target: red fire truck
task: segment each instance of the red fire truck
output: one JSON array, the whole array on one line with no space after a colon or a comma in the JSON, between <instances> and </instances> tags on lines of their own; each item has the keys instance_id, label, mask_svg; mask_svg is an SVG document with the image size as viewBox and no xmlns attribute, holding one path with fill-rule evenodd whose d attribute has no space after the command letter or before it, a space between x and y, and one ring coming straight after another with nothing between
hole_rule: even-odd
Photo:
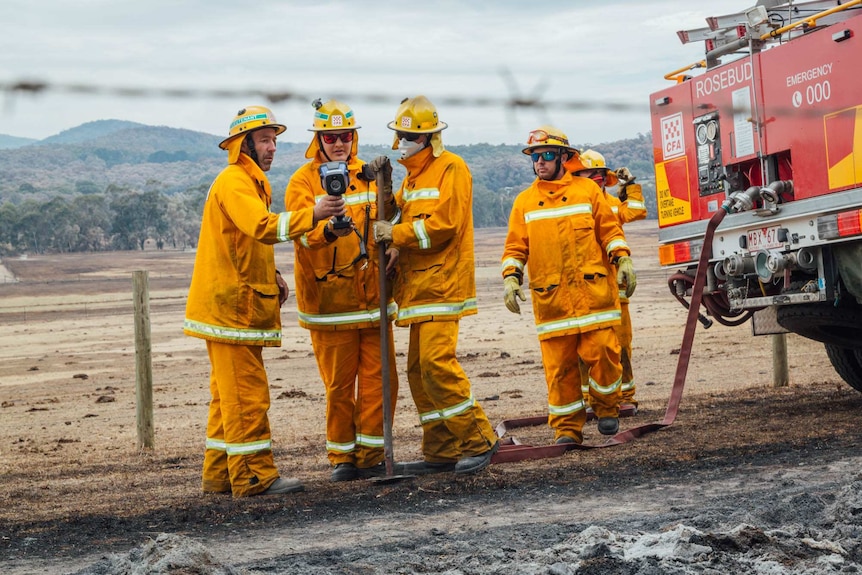
<instances>
[{"instance_id":1,"label":"red fire truck","mask_svg":"<svg viewBox=\"0 0 862 575\"><path fill-rule=\"evenodd\" d=\"M671 271L668 287L687 308L702 251L710 250L701 302L708 315L724 325L740 325L751 320L755 335L792 332L822 342L836 371L853 387L862 392L862 0L793 2L764 0L738 14L707 18L707 27L677 33L683 42L704 42L706 58L667 75L675 84L650 96L660 243L660 264ZM707 228L718 210L727 212L712 231Z\"/></svg>"}]
</instances>

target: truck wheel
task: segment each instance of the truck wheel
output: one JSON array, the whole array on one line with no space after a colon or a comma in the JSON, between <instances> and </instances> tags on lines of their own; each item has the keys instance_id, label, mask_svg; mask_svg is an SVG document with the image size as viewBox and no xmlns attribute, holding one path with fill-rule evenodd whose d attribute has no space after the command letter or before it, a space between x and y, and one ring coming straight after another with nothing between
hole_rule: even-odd
<instances>
[{"instance_id":1,"label":"truck wheel","mask_svg":"<svg viewBox=\"0 0 862 575\"><path fill-rule=\"evenodd\" d=\"M841 347L828 344L825 344L827 355L832 365L841 378L856 390L862 392L862 350Z\"/></svg>"},{"instance_id":2,"label":"truck wheel","mask_svg":"<svg viewBox=\"0 0 862 575\"><path fill-rule=\"evenodd\" d=\"M777 323L786 329L801 336L835 346L846 348L858 348L862 339L862 310L858 307L844 307L838 308L826 303L820 304L802 304L781 306L777 307Z\"/></svg>"}]
</instances>

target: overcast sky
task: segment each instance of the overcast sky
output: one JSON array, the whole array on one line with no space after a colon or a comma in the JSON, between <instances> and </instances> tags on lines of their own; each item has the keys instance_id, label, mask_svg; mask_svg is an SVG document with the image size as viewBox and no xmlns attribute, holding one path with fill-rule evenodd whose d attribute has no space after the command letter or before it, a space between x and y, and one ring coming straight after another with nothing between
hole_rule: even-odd
<instances>
[{"instance_id":1,"label":"overcast sky","mask_svg":"<svg viewBox=\"0 0 862 575\"><path fill-rule=\"evenodd\" d=\"M355 109L362 143L391 143L392 134L386 127L403 97L424 94L436 102L440 118L450 125L443 135L444 144L523 143L529 130L548 122L564 130L573 142L598 144L649 132L649 94L670 85L663 75L704 58L703 43L681 45L676 30L705 27L705 17L740 12L755 4L755 0L565 0L550 2L519 0L439 0L416 2L377 0L260 1L185 0L2 0L0 7L0 84L36 79L55 86L84 85L98 88L191 89L190 97L87 95L56 89L37 95L0 93L0 134L41 139L95 119L120 119L226 135L228 124L239 108L251 104L268 104L288 130L281 140L308 142L313 98L338 96ZM534 96L551 102L590 103L590 107L507 110L498 105L477 106L457 103ZM298 94L299 100L268 103L255 96L216 97L206 94L220 89ZM607 103L626 105L624 111L611 110Z\"/></svg>"}]
</instances>

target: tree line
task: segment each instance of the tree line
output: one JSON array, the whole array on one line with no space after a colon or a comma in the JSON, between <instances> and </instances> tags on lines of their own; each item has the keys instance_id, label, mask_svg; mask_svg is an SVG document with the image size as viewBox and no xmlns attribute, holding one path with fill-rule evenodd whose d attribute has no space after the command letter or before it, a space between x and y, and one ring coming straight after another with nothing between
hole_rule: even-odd
<instances>
[{"instance_id":1,"label":"tree line","mask_svg":"<svg viewBox=\"0 0 862 575\"><path fill-rule=\"evenodd\" d=\"M15 191L0 193L0 256L28 253L67 252L143 249L148 239L160 247L180 250L194 247L198 239L200 220L209 183L222 167L221 160L216 163L186 161L163 164L143 163L139 170L156 165L158 169L137 184L98 184L92 181L74 180L74 190L53 191L50 185L36 187L31 183L21 183ZM513 200L535 178L531 163L520 151L522 146L478 144L451 147L452 151L462 156L470 167L473 178L473 217L475 227L506 227ZM627 165L642 183L650 217L656 217L650 138L640 134L636 139L615 142L599 147L611 167ZM291 175L306 159L302 156L303 146L287 146L282 166L273 168L268 174L273 192L272 212L284 210L284 191ZM165 166L183 166L186 173L195 169L198 183L179 186L177 180ZM392 153L386 146L365 146L360 156L368 161L380 153ZM393 182L397 186L405 175L403 167L394 162ZM168 179L159 182L154 177L157 173Z\"/></svg>"},{"instance_id":2,"label":"tree line","mask_svg":"<svg viewBox=\"0 0 862 575\"><path fill-rule=\"evenodd\" d=\"M7 202L0 204L0 255L28 253L60 253L69 252L143 249L147 240L154 240L159 247L183 249L195 246L198 238L202 210L208 186L199 186L169 196L157 190L141 191L109 185L104 192L79 195L73 197L57 196L44 200L27 199L18 204Z\"/></svg>"}]
</instances>

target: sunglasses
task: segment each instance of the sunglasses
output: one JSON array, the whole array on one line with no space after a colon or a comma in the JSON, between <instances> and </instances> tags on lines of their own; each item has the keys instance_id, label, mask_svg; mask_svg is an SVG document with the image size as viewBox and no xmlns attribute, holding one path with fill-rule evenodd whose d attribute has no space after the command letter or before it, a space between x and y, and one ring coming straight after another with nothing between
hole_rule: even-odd
<instances>
[{"instance_id":1,"label":"sunglasses","mask_svg":"<svg viewBox=\"0 0 862 575\"><path fill-rule=\"evenodd\" d=\"M550 151L539 152L535 152L530 154L533 162L538 162L540 158L546 161L551 161L555 160L559 155L557 151Z\"/></svg>"},{"instance_id":2,"label":"sunglasses","mask_svg":"<svg viewBox=\"0 0 862 575\"><path fill-rule=\"evenodd\" d=\"M321 133L322 140L327 144L334 144L340 139L344 143L348 143L353 141L354 135L352 131L347 131L349 132L337 133L325 132Z\"/></svg>"},{"instance_id":3,"label":"sunglasses","mask_svg":"<svg viewBox=\"0 0 862 575\"><path fill-rule=\"evenodd\" d=\"M419 139L423 134L417 133L397 132L397 136L399 140L404 139L408 141L413 142Z\"/></svg>"}]
</instances>

